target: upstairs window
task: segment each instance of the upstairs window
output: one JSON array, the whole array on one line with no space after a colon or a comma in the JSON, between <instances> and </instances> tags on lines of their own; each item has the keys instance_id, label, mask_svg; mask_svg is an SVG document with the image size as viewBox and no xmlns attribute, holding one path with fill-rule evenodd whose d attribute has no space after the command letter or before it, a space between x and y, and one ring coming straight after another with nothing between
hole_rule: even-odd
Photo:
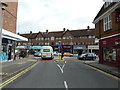
<instances>
[{"instance_id":1,"label":"upstairs window","mask_svg":"<svg viewBox=\"0 0 120 90\"><path fill-rule=\"evenodd\" d=\"M112 25L111 16L110 15L104 18L104 31L106 31L112 29Z\"/></svg>"},{"instance_id":2,"label":"upstairs window","mask_svg":"<svg viewBox=\"0 0 120 90\"><path fill-rule=\"evenodd\" d=\"M113 1L114 0L105 0L104 8L107 8Z\"/></svg>"}]
</instances>

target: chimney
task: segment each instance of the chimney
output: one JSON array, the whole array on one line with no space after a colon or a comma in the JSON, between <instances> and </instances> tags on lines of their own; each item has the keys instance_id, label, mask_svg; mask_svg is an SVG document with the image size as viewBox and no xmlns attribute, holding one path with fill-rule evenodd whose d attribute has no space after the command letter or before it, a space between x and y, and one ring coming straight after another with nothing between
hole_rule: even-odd
<instances>
[{"instance_id":1,"label":"chimney","mask_svg":"<svg viewBox=\"0 0 120 90\"><path fill-rule=\"evenodd\" d=\"M32 31L30 31L30 34L32 34Z\"/></svg>"},{"instance_id":2,"label":"chimney","mask_svg":"<svg viewBox=\"0 0 120 90\"><path fill-rule=\"evenodd\" d=\"M88 31L90 28L90 26L87 26Z\"/></svg>"},{"instance_id":3,"label":"chimney","mask_svg":"<svg viewBox=\"0 0 120 90\"><path fill-rule=\"evenodd\" d=\"M63 29L64 33L66 29L64 27Z\"/></svg>"},{"instance_id":4,"label":"chimney","mask_svg":"<svg viewBox=\"0 0 120 90\"><path fill-rule=\"evenodd\" d=\"M69 31L69 29L66 30Z\"/></svg>"},{"instance_id":5,"label":"chimney","mask_svg":"<svg viewBox=\"0 0 120 90\"><path fill-rule=\"evenodd\" d=\"M48 29L47 28L46 33L48 33Z\"/></svg>"}]
</instances>

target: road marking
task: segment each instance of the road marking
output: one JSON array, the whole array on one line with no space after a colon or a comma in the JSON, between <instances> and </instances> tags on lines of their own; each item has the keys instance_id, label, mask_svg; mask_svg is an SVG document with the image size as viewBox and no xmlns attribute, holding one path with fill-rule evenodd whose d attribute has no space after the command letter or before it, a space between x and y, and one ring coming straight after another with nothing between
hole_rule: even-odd
<instances>
[{"instance_id":1,"label":"road marking","mask_svg":"<svg viewBox=\"0 0 120 90\"><path fill-rule=\"evenodd\" d=\"M101 70L91 66L86 64L87 66L99 72L111 77L117 80L120 80L120 78L118 78L118 77L113 75Z\"/></svg>"},{"instance_id":2,"label":"road marking","mask_svg":"<svg viewBox=\"0 0 120 90\"><path fill-rule=\"evenodd\" d=\"M22 71L16 75L7 80L0 84L0 88L3 88L4 87L16 79L30 70L38 64L40 62L36 62L36 63L26 69Z\"/></svg>"},{"instance_id":3,"label":"road marking","mask_svg":"<svg viewBox=\"0 0 120 90\"><path fill-rule=\"evenodd\" d=\"M67 63L66 60L65 63Z\"/></svg>"},{"instance_id":4,"label":"road marking","mask_svg":"<svg viewBox=\"0 0 120 90\"><path fill-rule=\"evenodd\" d=\"M61 68L59 64L56 65L60 68L61 72L62 73L63 73L63 69Z\"/></svg>"},{"instance_id":5,"label":"road marking","mask_svg":"<svg viewBox=\"0 0 120 90\"><path fill-rule=\"evenodd\" d=\"M64 85L66 89L67 90L68 90L68 86L66 81L64 81Z\"/></svg>"},{"instance_id":6,"label":"road marking","mask_svg":"<svg viewBox=\"0 0 120 90\"><path fill-rule=\"evenodd\" d=\"M65 63L62 67L62 70L65 66Z\"/></svg>"}]
</instances>

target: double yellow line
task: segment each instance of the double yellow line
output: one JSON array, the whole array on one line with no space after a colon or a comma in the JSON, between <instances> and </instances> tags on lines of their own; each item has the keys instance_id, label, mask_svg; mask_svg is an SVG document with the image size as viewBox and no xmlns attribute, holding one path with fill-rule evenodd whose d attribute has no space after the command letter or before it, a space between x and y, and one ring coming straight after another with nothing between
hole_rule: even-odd
<instances>
[{"instance_id":1,"label":"double yellow line","mask_svg":"<svg viewBox=\"0 0 120 90\"><path fill-rule=\"evenodd\" d=\"M120 78L116 76L113 75L101 70L91 66L86 64L87 66L101 73L111 77L117 80L120 80Z\"/></svg>"},{"instance_id":2,"label":"double yellow line","mask_svg":"<svg viewBox=\"0 0 120 90\"><path fill-rule=\"evenodd\" d=\"M16 79L30 70L38 64L38 62L36 62L36 63L24 70L17 74L11 78L0 84L0 88L3 88L4 87Z\"/></svg>"}]
</instances>

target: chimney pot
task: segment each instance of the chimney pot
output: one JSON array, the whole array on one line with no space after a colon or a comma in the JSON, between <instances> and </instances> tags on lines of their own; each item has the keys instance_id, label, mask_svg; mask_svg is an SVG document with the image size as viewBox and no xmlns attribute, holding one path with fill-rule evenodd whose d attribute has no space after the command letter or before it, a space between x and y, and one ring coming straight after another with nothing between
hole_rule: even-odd
<instances>
[{"instance_id":1,"label":"chimney pot","mask_svg":"<svg viewBox=\"0 0 120 90\"><path fill-rule=\"evenodd\" d=\"M87 29L90 29L90 26L87 26Z\"/></svg>"},{"instance_id":2,"label":"chimney pot","mask_svg":"<svg viewBox=\"0 0 120 90\"><path fill-rule=\"evenodd\" d=\"M30 35L32 32L33 31L30 31Z\"/></svg>"},{"instance_id":3,"label":"chimney pot","mask_svg":"<svg viewBox=\"0 0 120 90\"><path fill-rule=\"evenodd\" d=\"M63 28L63 32L64 31L67 29Z\"/></svg>"},{"instance_id":4,"label":"chimney pot","mask_svg":"<svg viewBox=\"0 0 120 90\"><path fill-rule=\"evenodd\" d=\"M48 33L48 29L47 28L46 33Z\"/></svg>"}]
</instances>

